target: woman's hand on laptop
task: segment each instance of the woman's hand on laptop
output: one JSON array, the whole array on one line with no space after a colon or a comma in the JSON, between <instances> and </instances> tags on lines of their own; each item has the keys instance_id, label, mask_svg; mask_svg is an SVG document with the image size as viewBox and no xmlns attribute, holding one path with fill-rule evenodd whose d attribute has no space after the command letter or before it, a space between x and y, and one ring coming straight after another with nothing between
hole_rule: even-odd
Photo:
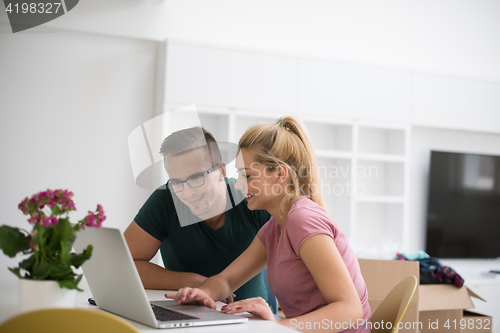
<instances>
[{"instance_id":1,"label":"woman's hand on laptop","mask_svg":"<svg viewBox=\"0 0 500 333\"><path fill-rule=\"evenodd\" d=\"M263 319L275 322L277 321L274 315L267 302L263 298L259 297L255 297L242 300L226 305L221 308L221 312L233 314L238 313L247 312L251 312L255 316L259 317Z\"/></svg>"},{"instance_id":2,"label":"woman's hand on laptop","mask_svg":"<svg viewBox=\"0 0 500 333\"><path fill-rule=\"evenodd\" d=\"M196 288L191 288L188 287L179 289L176 293L165 294L166 298L174 299L177 303L192 304L199 304L212 309L216 309L216 303L204 290Z\"/></svg>"}]
</instances>

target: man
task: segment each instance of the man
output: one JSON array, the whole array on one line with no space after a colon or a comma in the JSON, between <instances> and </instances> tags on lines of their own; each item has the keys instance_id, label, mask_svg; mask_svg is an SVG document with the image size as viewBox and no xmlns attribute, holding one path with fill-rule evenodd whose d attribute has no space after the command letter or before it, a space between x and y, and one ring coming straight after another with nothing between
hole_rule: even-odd
<instances>
[{"instance_id":1,"label":"man","mask_svg":"<svg viewBox=\"0 0 500 333\"><path fill-rule=\"evenodd\" d=\"M198 287L207 277L217 274L225 268L250 245L260 227L270 219L270 215L265 211L250 211L242 193L234 189L235 179L226 178L226 166L222 161L219 148L213 136L200 126L174 132L163 141L160 152L164 157L164 166L170 178L166 186L157 188L142 207L124 234L145 288L177 290L182 287ZM236 291L236 300L252 297L260 296L267 300L267 290L261 273ZM165 268L149 262L160 248Z\"/></svg>"}]
</instances>

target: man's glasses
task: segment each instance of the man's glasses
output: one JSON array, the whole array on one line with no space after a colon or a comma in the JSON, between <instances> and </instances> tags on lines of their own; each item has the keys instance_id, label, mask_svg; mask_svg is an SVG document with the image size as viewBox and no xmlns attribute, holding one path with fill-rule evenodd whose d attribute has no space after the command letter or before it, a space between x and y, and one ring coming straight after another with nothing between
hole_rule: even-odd
<instances>
[{"instance_id":1,"label":"man's glasses","mask_svg":"<svg viewBox=\"0 0 500 333\"><path fill-rule=\"evenodd\" d=\"M184 181L180 181L176 180L172 181L170 179L167 183L168 187L172 192L177 193L183 191L184 187L184 183L187 183L188 186L192 188L196 188L201 186L204 185L205 181L204 182L204 177L214 171L218 168L219 164L217 164L210 169L203 173L196 174L191 176L191 177Z\"/></svg>"}]
</instances>

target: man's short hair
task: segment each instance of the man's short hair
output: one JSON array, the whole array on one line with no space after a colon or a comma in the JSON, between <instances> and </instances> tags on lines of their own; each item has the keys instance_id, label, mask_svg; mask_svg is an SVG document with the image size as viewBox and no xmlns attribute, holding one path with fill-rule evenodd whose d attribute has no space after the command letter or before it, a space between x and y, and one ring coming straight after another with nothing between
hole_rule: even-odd
<instances>
[{"instance_id":1,"label":"man's short hair","mask_svg":"<svg viewBox=\"0 0 500 333\"><path fill-rule=\"evenodd\" d=\"M159 152L165 157L183 154L198 148L208 149L208 154L212 167L222 162L220 150L218 145L214 137L211 133L200 126L196 126L174 132L164 139Z\"/></svg>"}]
</instances>

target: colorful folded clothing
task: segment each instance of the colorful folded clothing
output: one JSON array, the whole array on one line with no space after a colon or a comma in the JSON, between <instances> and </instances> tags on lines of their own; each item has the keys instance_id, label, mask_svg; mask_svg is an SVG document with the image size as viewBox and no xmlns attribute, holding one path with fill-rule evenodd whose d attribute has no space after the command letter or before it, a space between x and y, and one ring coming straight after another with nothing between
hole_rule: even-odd
<instances>
[{"instance_id":1,"label":"colorful folded clothing","mask_svg":"<svg viewBox=\"0 0 500 333\"><path fill-rule=\"evenodd\" d=\"M414 254L400 253L396 254L396 260L406 260L419 261L420 271L420 284L452 284L458 287L462 287L464 283L464 279L452 268L448 266L443 266L439 260L435 257L431 257L426 253L421 251Z\"/></svg>"}]
</instances>

